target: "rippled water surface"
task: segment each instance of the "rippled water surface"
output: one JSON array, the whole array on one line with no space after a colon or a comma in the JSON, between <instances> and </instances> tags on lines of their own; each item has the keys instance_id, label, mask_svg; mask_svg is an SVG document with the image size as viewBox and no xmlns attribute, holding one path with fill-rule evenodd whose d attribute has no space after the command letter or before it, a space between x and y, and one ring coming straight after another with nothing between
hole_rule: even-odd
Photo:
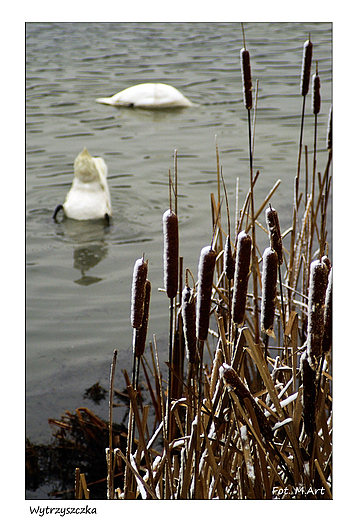
<instances>
[{"instance_id":1,"label":"rippled water surface","mask_svg":"<svg viewBox=\"0 0 353 520\"><path fill-rule=\"evenodd\" d=\"M168 205L168 169L173 170L174 149L178 154L178 180L181 253L185 264L197 275L198 252L211 238L210 194L217 189L215 139L217 134L220 159L231 205L234 211L236 178L239 177L241 205L249 186L247 126L247 115L243 105L239 54L242 44L241 26L237 23L129 23L125 24L107 23L29 23L26 28L27 90L26 107L27 165L27 340L26 347L27 393L26 420L27 434L33 442L47 442L52 435L46 420L81 405L84 391L98 380L107 389L113 349L118 348L117 387L123 387L121 369L131 367L130 293L132 271L135 260L144 254L149 261L149 278L153 286L149 338L156 334L161 360L165 360L168 326L168 305L166 296L157 289L163 286L161 217ZM282 181L271 202L279 212L282 230L286 229L291 221L293 182L296 169L302 99L299 90L303 44L310 34L314 45L313 60L318 62L321 85L322 107L318 119L318 171L326 165L326 128L331 99L332 42L331 25L326 23L257 23L245 25L247 47L251 54L253 81L259 80L259 88L255 140L254 168L261 170L255 193L255 202L258 206L277 180ZM107 164L113 211L113 224L108 230L96 223L68 221L55 224L51 219L54 206L63 201L72 181L74 159L85 145L93 156L102 156ZM94 98L110 96L129 86L150 81L172 84L198 105L188 109L156 111L114 108L96 103ZM313 144L313 116L307 99L304 144L308 145L310 161ZM107 417L107 404L97 408L89 403L92 409ZM116 410L115 421L121 420L122 411Z\"/></svg>"}]
</instances>

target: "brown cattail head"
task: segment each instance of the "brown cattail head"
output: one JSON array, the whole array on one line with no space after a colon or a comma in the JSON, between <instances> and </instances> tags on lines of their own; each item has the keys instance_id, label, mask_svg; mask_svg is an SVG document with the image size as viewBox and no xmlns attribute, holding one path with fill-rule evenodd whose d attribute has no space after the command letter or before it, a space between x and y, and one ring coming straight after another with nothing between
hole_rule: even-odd
<instances>
[{"instance_id":1,"label":"brown cattail head","mask_svg":"<svg viewBox=\"0 0 353 520\"><path fill-rule=\"evenodd\" d=\"M133 328L133 347L134 355L138 357L144 353L148 327L149 313L150 302L151 292L151 282L148 280L146 280L145 290L145 294L144 309L142 323L141 327L139 329Z\"/></svg>"},{"instance_id":2,"label":"brown cattail head","mask_svg":"<svg viewBox=\"0 0 353 520\"><path fill-rule=\"evenodd\" d=\"M250 271L251 250L252 244L252 239L245 231L241 231L238 235L237 240L235 272L232 305L232 318L235 325L240 326L244 323L247 294L248 282Z\"/></svg>"},{"instance_id":3,"label":"brown cattail head","mask_svg":"<svg viewBox=\"0 0 353 520\"><path fill-rule=\"evenodd\" d=\"M332 148L332 106L331 104L330 110L328 122L327 134L326 145L328 150L331 150Z\"/></svg>"},{"instance_id":4,"label":"brown cattail head","mask_svg":"<svg viewBox=\"0 0 353 520\"><path fill-rule=\"evenodd\" d=\"M312 55L313 45L309 38L304 44L303 49L302 71L301 78L301 95L306 96L308 92L309 88L310 78L311 67Z\"/></svg>"},{"instance_id":5,"label":"brown cattail head","mask_svg":"<svg viewBox=\"0 0 353 520\"><path fill-rule=\"evenodd\" d=\"M270 245L273 250L276 251L278 258L278 263L280 266L283 262L283 256L282 239L280 230L280 226L277 211L271 207L266 209L266 221L270 237Z\"/></svg>"},{"instance_id":6,"label":"brown cattail head","mask_svg":"<svg viewBox=\"0 0 353 520\"><path fill-rule=\"evenodd\" d=\"M307 350L305 351L300 358L300 369L303 386L302 402L303 406L302 412L304 421L304 429L310 440L313 438L315 427L316 390L316 385L315 381L316 377L316 371L314 370L309 362Z\"/></svg>"},{"instance_id":7,"label":"brown cattail head","mask_svg":"<svg viewBox=\"0 0 353 520\"><path fill-rule=\"evenodd\" d=\"M320 111L321 104L320 85L320 79L318 75L318 65L316 61L316 72L313 76L312 81L312 109L314 114L318 114Z\"/></svg>"},{"instance_id":8,"label":"brown cattail head","mask_svg":"<svg viewBox=\"0 0 353 520\"><path fill-rule=\"evenodd\" d=\"M227 277L229 281L230 280L234 278L235 268L235 260L233 256L230 238L228 234L227 236L224 249L224 269Z\"/></svg>"},{"instance_id":9,"label":"brown cattail head","mask_svg":"<svg viewBox=\"0 0 353 520\"><path fill-rule=\"evenodd\" d=\"M206 246L201 250L199 259L198 272L197 303L196 301L196 335L199 340L207 340L209 321L214 270L215 269L216 253L211 246Z\"/></svg>"},{"instance_id":10,"label":"brown cattail head","mask_svg":"<svg viewBox=\"0 0 353 520\"><path fill-rule=\"evenodd\" d=\"M324 255L321 259L321 262L325 263L326 267L327 265L328 271L329 272L331 268L331 262L328 256Z\"/></svg>"},{"instance_id":11,"label":"brown cattail head","mask_svg":"<svg viewBox=\"0 0 353 520\"><path fill-rule=\"evenodd\" d=\"M262 287L261 318L261 330L270 336L275 337L273 330L277 293L277 280L278 258L277 253L271 248L269 247L265 249L263 256Z\"/></svg>"},{"instance_id":12,"label":"brown cattail head","mask_svg":"<svg viewBox=\"0 0 353 520\"><path fill-rule=\"evenodd\" d=\"M332 343L332 275L332 269L331 267L328 278L328 283L326 291L325 299L324 322L324 333L322 345L322 352L327 353L331 349Z\"/></svg>"},{"instance_id":13,"label":"brown cattail head","mask_svg":"<svg viewBox=\"0 0 353 520\"><path fill-rule=\"evenodd\" d=\"M328 269L326 264L321 260L314 260L310 266L309 288L308 311L307 347L309 361L314 365L322 353L322 343L324 331L324 320L325 300L326 290L328 279Z\"/></svg>"},{"instance_id":14,"label":"brown cattail head","mask_svg":"<svg viewBox=\"0 0 353 520\"><path fill-rule=\"evenodd\" d=\"M164 214L162 219L163 225L164 251L164 284L167 295L170 298L174 298L177 293L179 279L178 274L179 248L179 243L178 220L177 215L169 209Z\"/></svg>"},{"instance_id":15,"label":"brown cattail head","mask_svg":"<svg viewBox=\"0 0 353 520\"><path fill-rule=\"evenodd\" d=\"M133 328L140 328L142 324L144 309L146 286L146 282L148 266L148 261L145 261L143 257L135 261L133 273L132 282L131 305L131 324Z\"/></svg>"},{"instance_id":16,"label":"brown cattail head","mask_svg":"<svg viewBox=\"0 0 353 520\"><path fill-rule=\"evenodd\" d=\"M195 300L193 291L187 284L182 291L181 307L181 311L183 324L183 329L185 341L185 346L188 360L192 365L195 361L196 357L196 319Z\"/></svg>"},{"instance_id":17,"label":"brown cattail head","mask_svg":"<svg viewBox=\"0 0 353 520\"><path fill-rule=\"evenodd\" d=\"M243 93L245 108L248 110L252 108L252 79L251 74L250 55L249 51L244 48L240 51L241 65L242 75Z\"/></svg>"},{"instance_id":18,"label":"brown cattail head","mask_svg":"<svg viewBox=\"0 0 353 520\"><path fill-rule=\"evenodd\" d=\"M273 433L270 424L251 393L240 378L234 369L230 365L223 363L219 370L220 376L223 380L228 389L233 390L239 399L242 405L244 406L244 399L248 398L253 408L262 434L266 439L270 441L273 437Z\"/></svg>"}]
</instances>

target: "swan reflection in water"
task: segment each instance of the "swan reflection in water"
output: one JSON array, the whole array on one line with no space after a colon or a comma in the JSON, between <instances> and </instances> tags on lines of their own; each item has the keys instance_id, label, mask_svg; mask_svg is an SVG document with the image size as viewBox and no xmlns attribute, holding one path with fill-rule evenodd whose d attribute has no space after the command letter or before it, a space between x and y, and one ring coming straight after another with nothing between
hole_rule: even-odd
<instances>
[{"instance_id":1,"label":"swan reflection in water","mask_svg":"<svg viewBox=\"0 0 353 520\"><path fill-rule=\"evenodd\" d=\"M97 266L108 254L108 246L106 242L106 234L110 232L110 227L108 227L100 220L79 221L66 218L57 223L57 234L66 242L70 242L74 244L73 255L73 262L74 268L80 271L81 277L75 280L74 283L87 286L102 281L102 277L88 276L86 273L91 269Z\"/></svg>"}]
</instances>

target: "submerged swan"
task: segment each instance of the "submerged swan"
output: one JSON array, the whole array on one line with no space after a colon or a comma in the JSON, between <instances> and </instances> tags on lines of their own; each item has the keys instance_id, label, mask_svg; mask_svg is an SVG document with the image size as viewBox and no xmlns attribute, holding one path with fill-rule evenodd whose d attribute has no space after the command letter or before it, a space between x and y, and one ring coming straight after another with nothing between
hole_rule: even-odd
<instances>
[{"instance_id":1,"label":"submerged swan","mask_svg":"<svg viewBox=\"0 0 353 520\"><path fill-rule=\"evenodd\" d=\"M163 108L186 107L193 106L193 103L174 87L160 83L144 83L127 88L120 92L109 98L99 98L95 100L100 103L116 106L122 106L146 108Z\"/></svg>"},{"instance_id":2,"label":"submerged swan","mask_svg":"<svg viewBox=\"0 0 353 520\"><path fill-rule=\"evenodd\" d=\"M60 210L63 210L65 216L72 219L78 220L105 219L109 224L109 219L112 214L109 189L107 181L107 174L108 168L102 157L92 157L85 147L82 152L77 156L74 162L74 177L71 188L66 197L64 204L59 204L55 209L53 216L54 220Z\"/></svg>"}]
</instances>

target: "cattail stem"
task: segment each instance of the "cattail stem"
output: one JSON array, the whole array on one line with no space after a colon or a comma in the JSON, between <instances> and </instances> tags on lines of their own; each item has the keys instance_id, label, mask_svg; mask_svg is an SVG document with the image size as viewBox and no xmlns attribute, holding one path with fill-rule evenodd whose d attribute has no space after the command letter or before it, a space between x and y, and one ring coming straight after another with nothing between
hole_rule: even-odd
<instances>
[{"instance_id":1,"label":"cattail stem","mask_svg":"<svg viewBox=\"0 0 353 520\"><path fill-rule=\"evenodd\" d=\"M114 499L114 482L113 449L113 407L114 383L115 371L117 355L118 351L114 350L110 376L109 409L109 445L107 457L107 464L108 468L107 473L107 499Z\"/></svg>"},{"instance_id":2,"label":"cattail stem","mask_svg":"<svg viewBox=\"0 0 353 520\"><path fill-rule=\"evenodd\" d=\"M309 89L311 65L313 45L309 38L304 44L303 49L302 71L301 76L301 94L303 99L302 104L302 109L298 155L297 172L294 185L294 201L293 208L292 229L288 270L288 302L289 310L290 312L291 298L291 288L293 285L293 265L295 248L296 228L298 216L299 200L299 185L300 171L302 147L304 125L305 105L306 96Z\"/></svg>"},{"instance_id":3,"label":"cattail stem","mask_svg":"<svg viewBox=\"0 0 353 520\"><path fill-rule=\"evenodd\" d=\"M253 286L254 308L254 329L255 343L258 344L260 336L259 332L258 309L258 298L257 275L257 271L256 266L257 262L256 251L255 223L254 197L253 188L254 185L253 180L253 163L252 148L251 144L252 140L251 135L251 128L250 109L248 109L248 119L249 141L249 156L250 178L250 208L251 212L252 232L252 266Z\"/></svg>"},{"instance_id":4,"label":"cattail stem","mask_svg":"<svg viewBox=\"0 0 353 520\"><path fill-rule=\"evenodd\" d=\"M174 334L173 331L173 327L174 309L173 311L174 303L174 299L170 297L170 305L169 328L169 353L168 358L169 362L168 373L168 386L167 395L166 418L166 428L167 438L170 442L170 434L171 432L170 421L171 393L172 387L172 373L171 369L173 357L173 338Z\"/></svg>"}]
</instances>

